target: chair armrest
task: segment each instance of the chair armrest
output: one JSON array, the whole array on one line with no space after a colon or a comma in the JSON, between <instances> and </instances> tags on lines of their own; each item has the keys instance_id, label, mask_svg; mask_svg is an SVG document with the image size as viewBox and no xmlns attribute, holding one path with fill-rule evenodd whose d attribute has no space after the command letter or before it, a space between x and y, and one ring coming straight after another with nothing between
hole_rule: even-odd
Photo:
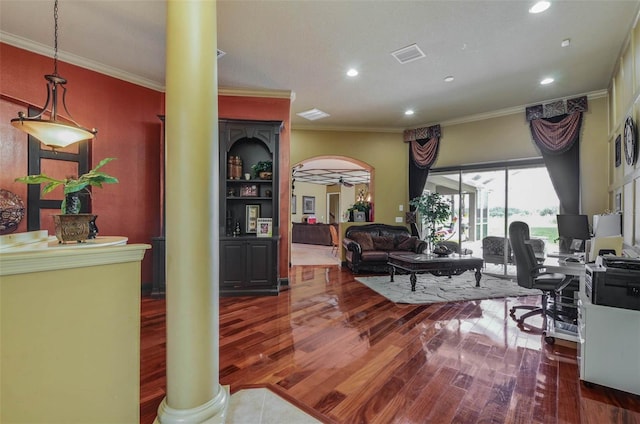
<instances>
[{"instance_id":1,"label":"chair armrest","mask_svg":"<svg viewBox=\"0 0 640 424\"><path fill-rule=\"evenodd\" d=\"M559 293L572 283L573 281L577 280L576 276L570 275L566 275L564 279L562 281L559 286L556 287L555 292Z\"/></svg>"},{"instance_id":2,"label":"chair armrest","mask_svg":"<svg viewBox=\"0 0 640 424\"><path fill-rule=\"evenodd\" d=\"M345 237L344 239L343 237L342 243L345 248L345 249L361 254L362 250L360 244L355 241L351 239Z\"/></svg>"}]
</instances>

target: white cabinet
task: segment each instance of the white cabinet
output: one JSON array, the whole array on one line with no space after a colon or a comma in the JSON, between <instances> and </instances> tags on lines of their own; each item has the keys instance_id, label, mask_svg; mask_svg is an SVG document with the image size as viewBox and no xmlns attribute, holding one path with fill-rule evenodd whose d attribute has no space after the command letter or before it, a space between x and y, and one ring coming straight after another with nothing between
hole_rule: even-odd
<instances>
[{"instance_id":1,"label":"white cabinet","mask_svg":"<svg viewBox=\"0 0 640 424\"><path fill-rule=\"evenodd\" d=\"M640 395L640 311L591 304L581 288L580 294L578 324L579 339L578 352L578 358L580 370L580 379L586 382L597 384Z\"/></svg>"}]
</instances>

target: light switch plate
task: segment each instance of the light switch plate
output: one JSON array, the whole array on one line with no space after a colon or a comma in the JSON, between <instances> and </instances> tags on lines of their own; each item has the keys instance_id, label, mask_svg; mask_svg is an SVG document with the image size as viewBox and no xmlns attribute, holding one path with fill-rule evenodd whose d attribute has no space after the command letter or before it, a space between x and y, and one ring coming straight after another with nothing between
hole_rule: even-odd
<instances>
[{"instance_id":1,"label":"light switch plate","mask_svg":"<svg viewBox=\"0 0 640 424\"><path fill-rule=\"evenodd\" d=\"M397 223L401 223L403 222L403 218L401 217L395 217L395 222Z\"/></svg>"},{"instance_id":2,"label":"light switch plate","mask_svg":"<svg viewBox=\"0 0 640 424\"><path fill-rule=\"evenodd\" d=\"M400 204L399 207L399 211L403 211L403 204Z\"/></svg>"}]
</instances>

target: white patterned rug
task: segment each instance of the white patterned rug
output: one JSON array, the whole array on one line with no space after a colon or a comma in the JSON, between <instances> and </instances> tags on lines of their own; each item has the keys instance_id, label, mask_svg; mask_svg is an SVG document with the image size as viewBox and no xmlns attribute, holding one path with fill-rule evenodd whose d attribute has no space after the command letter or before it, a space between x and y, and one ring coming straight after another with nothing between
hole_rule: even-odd
<instances>
[{"instance_id":1,"label":"white patterned rug","mask_svg":"<svg viewBox=\"0 0 640 424\"><path fill-rule=\"evenodd\" d=\"M458 276L446 277L436 277L430 274L417 274L416 292L412 292L408 275L395 275L393 283L389 281L389 275L366 277L355 277L356 281L361 282L378 293L395 303L425 304L454 301L472 300L533 295L540 295L542 291L535 289L526 289L521 287L514 281L483 275L480 281L480 287L475 287L475 277L473 272L466 272Z\"/></svg>"}]
</instances>

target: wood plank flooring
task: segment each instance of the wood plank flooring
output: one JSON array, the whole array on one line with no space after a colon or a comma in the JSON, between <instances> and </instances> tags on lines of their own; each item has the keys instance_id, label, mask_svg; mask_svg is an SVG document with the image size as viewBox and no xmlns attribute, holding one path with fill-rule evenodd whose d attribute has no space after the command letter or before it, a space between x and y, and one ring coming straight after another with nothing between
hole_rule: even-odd
<instances>
[{"instance_id":1,"label":"wood plank flooring","mask_svg":"<svg viewBox=\"0 0 640 424\"><path fill-rule=\"evenodd\" d=\"M538 297L498 299L427 305L399 305L392 303L353 279L352 274L335 266L298 266L291 269L290 289L275 297L224 298L220 300L220 383L231 387L232 393L243 385L276 387L286 398L295 399L300 407L313 410L329 423L598 423L640 424L640 397L600 386L588 387L579 382L575 348L545 344L539 332L519 330L508 314L512 304L537 303ZM160 402L165 395L165 340L164 301L143 298L141 344L141 424L153 423Z\"/></svg>"}]
</instances>

